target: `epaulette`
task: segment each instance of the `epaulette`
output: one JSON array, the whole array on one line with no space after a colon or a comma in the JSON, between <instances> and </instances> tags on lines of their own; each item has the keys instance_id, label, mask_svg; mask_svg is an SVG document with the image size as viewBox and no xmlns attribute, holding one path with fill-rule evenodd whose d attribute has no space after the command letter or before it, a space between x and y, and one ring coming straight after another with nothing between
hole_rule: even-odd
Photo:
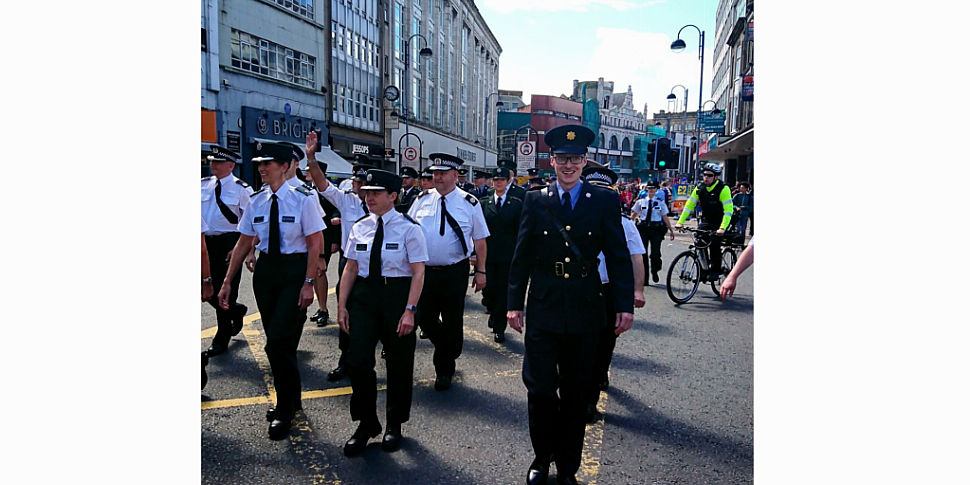
<instances>
[{"instance_id":1,"label":"epaulette","mask_svg":"<svg viewBox=\"0 0 970 485\"><path fill-rule=\"evenodd\" d=\"M366 214L360 218L359 219L355 221L355 224L368 217L371 214Z\"/></svg>"},{"instance_id":2,"label":"epaulette","mask_svg":"<svg viewBox=\"0 0 970 485\"><path fill-rule=\"evenodd\" d=\"M549 186L543 185L534 185L529 188L528 191L532 191L541 190L546 188Z\"/></svg>"},{"instance_id":3,"label":"epaulette","mask_svg":"<svg viewBox=\"0 0 970 485\"><path fill-rule=\"evenodd\" d=\"M312 195L312 191L303 186L297 186L295 187L294 187L296 191L301 193L306 196L308 196Z\"/></svg>"},{"instance_id":4,"label":"epaulette","mask_svg":"<svg viewBox=\"0 0 970 485\"><path fill-rule=\"evenodd\" d=\"M465 199L470 202L473 206L477 205L479 202L479 200L470 194L466 194Z\"/></svg>"},{"instance_id":5,"label":"epaulette","mask_svg":"<svg viewBox=\"0 0 970 485\"><path fill-rule=\"evenodd\" d=\"M256 196L256 195L261 193L266 190L266 187L268 186L263 186L263 187L259 189L260 190L254 192L251 196L252 197Z\"/></svg>"},{"instance_id":6,"label":"epaulette","mask_svg":"<svg viewBox=\"0 0 970 485\"><path fill-rule=\"evenodd\" d=\"M205 181L214 179L216 178L213 174L213 176L206 177L202 177L201 181Z\"/></svg>"},{"instance_id":7,"label":"epaulette","mask_svg":"<svg viewBox=\"0 0 970 485\"><path fill-rule=\"evenodd\" d=\"M418 196L418 198L420 198L428 194L429 192L429 190L423 190Z\"/></svg>"},{"instance_id":8,"label":"epaulette","mask_svg":"<svg viewBox=\"0 0 970 485\"><path fill-rule=\"evenodd\" d=\"M244 181L240 179L236 179L236 183L240 185L244 188L249 188L250 186L249 184Z\"/></svg>"},{"instance_id":9,"label":"epaulette","mask_svg":"<svg viewBox=\"0 0 970 485\"><path fill-rule=\"evenodd\" d=\"M414 219L407 214L406 213L402 213L403 217L409 221L414 224L419 225L419 223Z\"/></svg>"},{"instance_id":10,"label":"epaulette","mask_svg":"<svg viewBox=\"0 0 970 485\"><path fill-rule=\"evenodd\" d=\"M353 192L352 188L346 188L348 189L344 189L342 192L346 194L352 194Z\"/></svg>"},{"instance_id":11,"label":"epaulette","mask_svg":"<svg viewBox=\"0 0 970 485\"><path fill-rule=\"evenodd\" d=\"M512 200L516 200L520 202L522 202L524 201L520 198L509 195L508 198Z\"/></svg>"},{"instance_id":12,"label":"epaulette","mask_svg":"<svg viewBox=\"0 0 970 485\"><path fill-rule=\"evenodd\" d=\"M312 191L314 190L313 186L312 186L308 183L304 183L303 186L305 188Z\"/></svg>"}]
</instances>

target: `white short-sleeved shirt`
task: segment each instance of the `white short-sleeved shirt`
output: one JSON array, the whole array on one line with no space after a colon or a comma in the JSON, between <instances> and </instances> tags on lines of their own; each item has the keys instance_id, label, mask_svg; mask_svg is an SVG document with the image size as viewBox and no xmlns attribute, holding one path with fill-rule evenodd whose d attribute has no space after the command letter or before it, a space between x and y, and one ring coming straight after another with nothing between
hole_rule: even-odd
<instances>
[{"instance_id":1,"label":"white short-sleeved shirt","mask_svg":"<svg viewBox=\"0 0 970 485\"><path fill-rule=\"evenodd\" d=\"M458 224L466 241L467 253L463 253L458 236L446 220L444 236L440 235L442 215L441 208L441 196L436 189L431 189L416 199L407 214L419 223L424 233L430 258L427 264L431 266L445 266L457 263L469 257L474 249L473 241L487 238L490 234L482 210L481 205L475 197L460 189L456 188L444 197L446 207L449 213Z\"/></svg>"},{"instance_id":2,"label":"white short-sleeved shirt","mask_svg":"<svg viewBox=\"0 0 970 485\"><path fill-rule=\"evenodd\" d=\"M298 188L284 183L277 192L280 222L280 254L306 253L307 249L305 238L326 228L324 221L319 215L319 203L312 192L302 187ZM259 241L255 248L266 254L269 244L270 215L273 191L267 186L252 196L244 218L239 222L238 231L246 236L256 236Z\"/></svg>"},{"instance_id":3,"label":"white short-sleeved shirt","mask_svg":"<svg viewBox=\"0 0 970 485\"><path fill-rule=\"evenodd\" d=\"M206 223L204 218L201 218L201 233L203 233L204 234L208 229L209 228L207 224Z\"/></svg>"},{"instance_id":4,"label":"white short-sleeved shirt","mask_svg":"<svg viewBox=\"0 0 970 485\"><path fill-rule=\"evenodd\" d=\"M303 187L314 192L314 196L318 193L316 189L308 186L304 182L300 181L298 177L294 176L293 178L286 180L286 183L294 187ZM326 213L320 204L317 197L317 206L319 210L321 218L326 218L327 214Z\"/></svg>"},{"instance_id":5,"label":"white short-sleeved shirt","mask_svg":"<svg viewBox=\"0 0 970 485\"><path fill-rule=\"evenodd\" d=\"M341 249L345 256L348 250L347 243L351 230L355 222L369 213L365 209L366 205L360 198L358 194L349 189L343 190L337 188L333 183L329 183L327 189L320 194L338 209L341 216Z\"/></svg>"},{"instance_id":6,"label":"white short-sleeved shirt","mask_svg":"<svg viewBox=\"0 0 970 485\"><path fill-rule=\"evenodd\" d=\"M384 230L383 245L381 256L381 277L408 277L412 275L410 264L428 261L428 252L425 237L419 225L409 220L401 213L393 209L382 216ZM358 261L358 277L368 277L370 273L370 260L373 249L372 244L377 230L378 216L372 213L352 226L348 242L348 249L345 253L346 259Z\"/></svg>"},{"instance_id":7,"label":"white short-sleeved shirt","mask_svg":"<svg viewBox=\"0 0 970 485\"><path fill-rule=\"evenodd\" d=\"M662 222L662 216L666 215L670 212L665 202L664 193L658 190L653 198L645 197L637 201L631 209L634 212L639 213L639 217L641 221L652 222ZM651 214L651 221L646 221L648 206L647 204L652 204L653 208Z\"/></svg>"},{"instance_id":8,"label":"white short-sleeved shirt","mask_svg":"<svg viewBox=\"0 0 970 485\"><path fill-rule=\"evenodd\" d=\"M237 232L237 224L232 223L227 220L220 209L216 200L215 190L218 181L221 185L220 198L230 211L238 217L240 221L250 201L253 190L249 185L230 174L219 180L214 176L201 179L201 215L209 227L205 234L211 236L231 232Z\"/></svg>"},{"instance_id":9,"label":"white short-sleeved shirt","mask_svg":"<svg viewBox=\"0 0 970 485\"><path fill-rule=\"evenodd\" d=\"M624 231L627 246L631 255L642 254L646 253L645 247L634 222L624 216L621 221ZM609 282L604 255L601 251L599 255L599 265L598 270L601 278L601 282L604 284Z\"/></svg>"}]
</instances>

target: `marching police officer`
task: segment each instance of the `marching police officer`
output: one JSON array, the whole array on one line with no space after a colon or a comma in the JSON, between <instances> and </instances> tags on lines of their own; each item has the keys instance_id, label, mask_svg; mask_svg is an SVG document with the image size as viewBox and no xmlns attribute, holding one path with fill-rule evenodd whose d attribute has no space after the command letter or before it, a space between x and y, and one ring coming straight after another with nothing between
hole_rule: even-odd
<instances>
[{"instance_id":1,"label":"marching police officer","mask_svg":"<svg viewBox=\"0 0 970 485\"><path fill-rule=\"evenodd\" d=\"M600 332L594 359L593 378L590 383L586 414L586 419L590 424L595 418L595 410L601 391L606 391L609 385L608 374L618 335L611 323L615 321L616 313L613 304L612 286L608 284L610 280L603 254L600 253L598 271L602 283L606 310L606 324ZM621 217L626 244L630 252L634 278L634 307L639 308L645 307L645 298L643 293L645 272L643 258L646 250L634 223L630 218ZM584 168L583 174L584 182L613 190L618 178L617 174L610 169L601 166Z\"/></svg>"},{"instance_id":2,"label":"marching police officer","mask_svg":"<svg viewBox=\"0 0 970 485\"><path fill-rule=\"evenodd\" d=\"M485 184L485 172L478 170L474 170L474 185L471 191L465 190L475 197L479 199L485 195L488 188Z\"/></svg>"},{"instance_id":3,"label":"marching police officer","mask_svg":"<svg viewBox=\"0 0 970 485\"><path fill-rule=\"evenodd\" d=\"M415 186L415 182L418 177L418 173L414 168L405 166L401 168L400 175L402 178L402 188L399 193L398 202L395 209L402 213L407 213L410 207L422 190Z\"/></svg>"},{"instance_id":4,"label":"marching police officer","mask_svg":"<svg viewBox=\"0 0 970 485\"><path fill-rule=\"evenodd\" d=\"M239 238L237 225L248 205L253 191L247 183L233 176L232 172L241 155L217 145L210 145L211 153L207 158L212 176L201 180L201 208L202 218L208 227L204 232L208 256L210 263L214 294L218 294L227 271L229 255ZM215 308L218 328L210 347L205 353L211 358L225 352L231 337L239 333L243 325L243 318L247 312L247 307L236 302L241 275L237 275L228 282L231 288L228 308L223 310L213 298L208 301Z\"/></svg>"},{"instance_id":5,"label":"marching police officer","mask_svg":"<svg viewBox=\"0 0 970 485\"><path fill-rule=\"evenodd\" d=\"M473 250L477 256L473 285L476 293L486 287L486 239L489 233L479 201L472 195L456 188L457 171L462 163L461 158L441 153L434 153L428 156L431 160L430 170L434 173L435 188L422 193L414 203L408 214L421 225L428 247L429 259L426 266L425 284L420 301L419 325L435 347L433 358L436 373L435 390L442 391L449 389L456 367L455 362L462 352L463 340L463 317L468 277L469 257Z\"/></svg>"},{"instance_id":6,"label":"marching police officer","mask_svg":"<svg viewBox=\"0 0 970 485\"><path fill-rule=\"evenodd\" d=\"M475 185L467 181L467 169L463 168L459 168L457 172L458 176L457 186L464 191L470 193L475 189Z\"/></svg>"},{"instance_id":7,"label":"marching police officer","mask_svg":"<svg viewBox=\"0 0 970 485\"><path fill-rule=\"evenodd\" d=\"M483 291L483 299L489 312L489 326L494 334L494 342L501 343L505 341L508 278L518 230L523 203L522 199L512 194L509 184L511 174L508 168L502 167L493 170L494 193L481 199L482 210L489 232L486 242L489 253L485 268L490 282Z\"/></svg>"},{"instance_id":8,"label":"marching police officer","mask_svg":"<svg viewBox=\"0 0 970 485\"><path fill-rule=\"evenodd\" d=\"M366 176L367 170L375 168L369 165L358 164L353 166L352 189L340 190L328 181L325 174L328 165L323 162L318 162L315 158L315 149L317 141L317 133L312 131L306 136L306 151L310 176L321 195L338 209L341 215L341 256L338 265L338 273L337 294L340 295L341 280L347 260L346 255L348 250L347 241L354 222L366 216L369 212L366 204L363 200L363 194L359 193L360 188ZM349 341L346 333L340 332L338 338L338 347L341 353L336 367L328 373L327 381L337 381L346 376L346 360ZM338 305L343 304L338 295Z\"/></svg>"},{"instance_id":9,"label":"marching police officer","mask_svg":"<svg viewBox=\"0 0 970 485\"><path fill-rule=\"evenodd\" d=\"M434 188L433 173L426 167L421 173L419 179L419 185L422 192L427 191Z\"/></svg>"},{"instance_id":10,"label":"marching police officer","mask_svg":"<svg viewBox=\"0 0 970 485\"><path fill-rule=\"evenodd\" d=\"M373 169L368 171L364 185L360 187L370 210L368 215L354 224L348 239L347 263L345 267L339 302L338 321L342 331L349 334L350 344L347 362L353 390L350 405L352 420L361 421L355 433L345 445L344 452L348 457L363 452L369 438L381 433L381 425L376 413L377 387L374 355L377 342L381 341L386 354L387 384L387 430L383 438L382 449L392 451L398 448L402 439L401 424L409 420L411 404L415 345L414 318L423 285L428 252L424 235L417 221L392 209L401 187L401 177L386 171Z\"/></svg>"},{"instance_id":11,"label":"marching police officer","mask_svg":"<svg viewBox=\"0 0 970 485\"><path fill-rule=\"evenodd\" d=\"M293 186L285 183L285 173L292 161L292 149L287 145L257 142L254 161L257 165L264 187L251 196L249 207L239 223L240 238L233 250L229 268L217 300L223 309L228 309L230 297L229 281L238 275L245 258L251 251L257 237L260 255L256 262L253 277L253 288L266 338L265 351L272 370L277 396L276 406L267 412L270 439L280 439L287 435L296 411L302 410L300 377L297 362L297 351L308 307L313 301L313 285L318 273L318 254L321 250L322 232L325 226L319 214L319 204L311 191L301 186Z\"/></svg>"},{"instance_id":12,"label":"marching police officer","mask_svg":"<svg viewBox=\"0 0 970 485\"><path fill-rule=\"evenodd\" d=\"M638 221L637 229L644 244L649 245L650 251L649 260L644 261L644 270L650 270L654 284L659 282L659 272L662 268L661 246L664 237L669 229L670 239L674 241L675 235L673 226L667 215L669 211L662 191L658 191L659 185L655 180L651 180L646 183L647 191L647 196L638 200L632 207L632 218Z\"/></svg>"},{"instance_id":13,"label":"marching police officer","mask_svg":"<svg viewBox=\"0 0 970 485\"><path fill-rule=\"evenodd\" d=\"M603 291L597 268L597 254L603 252L610 279L614 309L617 313L613 326L617 335L629 329L633 320L633 272L621 222L619 196L615 192L582 182L581 173L586 164L587 147L595 140L595 133L582 125L563 125L547 131L544 142L552 149L551 162L557 174L557 181L540 190L531 190L526 194L509 280L507 317L512 328L520 333L526 322L523 380L527 388L530 434L535 457L527 473L527 484L545 483L552 459L556 462L559 484L576 484L575 474L580 464L585 431L585 409L598 337L606 319ZM529 291L528 315L523 319L527 286Z\"/></svg>"}]
</instances>

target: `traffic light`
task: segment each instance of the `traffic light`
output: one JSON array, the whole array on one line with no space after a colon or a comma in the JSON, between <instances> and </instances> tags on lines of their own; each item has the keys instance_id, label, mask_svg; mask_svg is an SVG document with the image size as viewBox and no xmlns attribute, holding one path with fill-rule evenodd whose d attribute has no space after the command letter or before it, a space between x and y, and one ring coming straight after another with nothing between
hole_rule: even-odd
<instances>
[{"instance_id":1,"label":"traffic light","mask_svg":"<svg viewBox=\"0 0 970 485\"><path fill-rule=\"evenodd\" d=\"M661 138L657 140L656 155L654 169L657 170L666 170L668 167L668 162L670 159L670 152L671 150L669 138Z\"/></svg>"},{"instance_id":2,"label":"traffic light","mask_svg":"<svg viewBox=\"0 0 970 485\"><path fill-rule=\"evenodd\" d=\"M651 142L647 144L647 150L646 167L652 170L655 162L656 150L656 142Z\"/></svg>"},{"instance_id":3,"label":"traffic light","mask_svg":"<svg viewBox=\"0 0 970 485\"><path fill-rule=\"evenodd\" d=\"M671 148L669 152L669 157L666 165L666 169L675 169L679 166L680 158L680 148Z\"/></svg>"}]
</instances>

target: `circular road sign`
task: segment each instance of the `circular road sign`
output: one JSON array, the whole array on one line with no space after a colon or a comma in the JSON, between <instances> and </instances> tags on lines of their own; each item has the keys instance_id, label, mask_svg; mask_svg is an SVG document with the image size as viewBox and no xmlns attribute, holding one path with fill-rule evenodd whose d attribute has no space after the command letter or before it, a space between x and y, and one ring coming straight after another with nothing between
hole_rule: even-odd
<instances>
[{"instance_id":1,"label":"circular road sign","mask_svg":"<svg viewBox=\"0 0 970 485\"><path fill-rule=\"evenodd\" d=\"M519 148L519 153L524 156L529 156L534 152L535 148L533 142L522 142Z\"/></svg>"},{"instance_id":2,"label":"circular road sign","mask_svg":"<svg viewBox=\"0 0 970 485\"><path fill-rule=\"evenodd\" d=\"M418 152L416 148L412 147L406 147L403 152L404 159L411 162L417 160L418 156Z\"/></svg>"}]
</instances>

